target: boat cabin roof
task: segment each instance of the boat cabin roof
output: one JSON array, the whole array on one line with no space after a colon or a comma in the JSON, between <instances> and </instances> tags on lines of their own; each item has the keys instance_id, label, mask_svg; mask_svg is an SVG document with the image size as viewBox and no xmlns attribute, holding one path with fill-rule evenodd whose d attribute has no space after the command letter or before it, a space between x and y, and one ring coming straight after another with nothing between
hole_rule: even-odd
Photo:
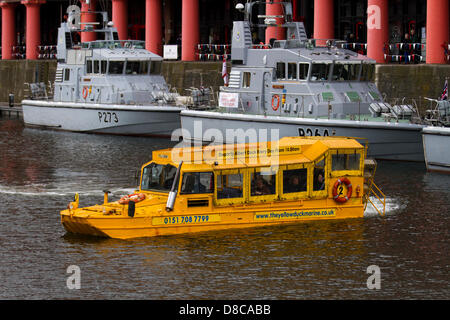
<instances>
[{"instance_id":1,"label":"boat cabin roof","mask_svg":"<svg viewBox=\"0 0 450 320\"><path fill-rule=\"evenodd\" d=\"M364 151L365 147L359 143L356 139L343 137L285 137L277 141L258 143L233 144L198 147L173 148L153 151L152 156L153 162L178 166L181 161L183 161L183 171L203 171L214 170L235 169L251 167L267 167L276 164L280 165L310 163L316 161L320 161L324 153L331 149L355 152L359 150Z\"/></svg>"}]
</instances>

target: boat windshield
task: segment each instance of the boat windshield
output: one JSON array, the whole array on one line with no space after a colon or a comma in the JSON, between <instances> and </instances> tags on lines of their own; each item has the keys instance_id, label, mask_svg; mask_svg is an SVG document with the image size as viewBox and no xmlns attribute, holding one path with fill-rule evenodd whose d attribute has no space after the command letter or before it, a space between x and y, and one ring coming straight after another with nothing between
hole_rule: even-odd
<instances>
[{"instance_id":1,"label":"boat windshield","mask_svg":"<svg viewBox=\"0 0 450 320\"><path fill-rule=\"evenodd\" d=\"M128 75L132 75L147 74L149 69L149 65L150 61L127 61L126 65L125 72Z\"/></svg>"},{"instance_id":2,"label":"boat windshield","mask_svg":"<svg viewBox=\"0 0 450 320\"><path fill-rule=\"evenodd\" d=\"M374 81L375 64L371 64L366 63L362 64L361 81Z\"/></svg>"},{"instance_id":3,"label":"boat windshield","mask_svg":"<svg viewBox=\"0 0 450 320\"><path fill-rule=\"evenodd\" d=\"M142 176L141 190L153 190L166 192L170 191L176 174L177 168L169 164L164 165L162 164L158 164L153 162L144 168Z\"/></svg>"},{"instance_id":4,"label":"boat windshield","mask_svg":"<svg viewBox=\"0 0 450 320\"><path fill-rule=\"evenodd\" d=\"M358 80L360 71L361 64L348 64L336 63L333 67L332 80L335 81L354 81Z\"/></svg>"},{"instance_id":5,"label":"boat windshield","mask_svg":"<svg viewBox=\"0 0 450 320\"><path fill-rule=\"evenodd\" d=\"M324 81L328 80L329 73L330 69L330 64L328 63L313 63L312 66L311 77L311 81Z\"/></svg>"}]
</instances>

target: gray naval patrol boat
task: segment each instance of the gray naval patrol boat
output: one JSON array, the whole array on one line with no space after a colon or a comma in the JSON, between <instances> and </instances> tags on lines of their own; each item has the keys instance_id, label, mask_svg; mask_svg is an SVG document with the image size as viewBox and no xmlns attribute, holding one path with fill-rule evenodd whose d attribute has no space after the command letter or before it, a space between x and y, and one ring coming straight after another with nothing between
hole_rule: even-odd
<instances>
[{"instance_id":1,"label":"gray naval patrol boat","mask_svg":"<svg viewBox=\"0 0 450 320\"><path fill-rule=\"evenodd\" d=\"M233 27L231 52L232 66L228 85L220 88L219 105L211 111L184 110L181 112L182 134L185 141L197 141L221 143L232 143L246 139L258 141L275 140L284 136L345 136L363 138L369 142L369 153L372 158L424 162L421 134L422 126L416 109L411 105L392 105L386 102L372 80L375 68L375 61L367 57L339 47L339 43L335 40L315 39L307 39L303 23L292 21L292 6L290 2L282 2L284 23L280 26L275 20L281 16L258 15L256 24L252 13L259 12L256 5L266 6L267 1L247 1L246 5L238 4L235 8L244 12L245 21L235 21ZM258 28L274 27L286 28L286 40L271 40L270 45L252 44L252 31Z\"/></svg>"},{"instance_id":2,"label":"gray naval patrol boat","mask_svg":"<svg viewBox=\"0 0 450 320\"><path fill-rule=\"evenodd\" d=\"M76 6L70 6L67 11L69 17L67 22L63 22L58 31L57 56L58 61L52 93L48 94L45 84L41 83L30 84L31 98L22 101L24 124L30 126L78 132L131 135L143 135L170 136L171 132L180 127L179 112L185 108L176 104L178 94L171 92L161 74L162 57L145 50L144 41L119 41L117 31L108 20L106 12L95 12L103 20L97 29L93 29L94 23L86 28L80 28L80 9ZM80 32L96 32L100 40L77 44L76 38Z\"/></svg>"},{"instance_id":3,"label":"gray naval patrol boat","mask_svg":"<svg viewBox=\"0 0 450 320\"><path fill-rule=\"evenodd\" d=\"M425 119L427 126L423 128L422 134L423 138L423 146L426 166L428 171L435 171L447 173L450 173L450 101L446 100L440 100L425 98L434 104L434 108L428 109Z\"/></svg>"}]
</instances>

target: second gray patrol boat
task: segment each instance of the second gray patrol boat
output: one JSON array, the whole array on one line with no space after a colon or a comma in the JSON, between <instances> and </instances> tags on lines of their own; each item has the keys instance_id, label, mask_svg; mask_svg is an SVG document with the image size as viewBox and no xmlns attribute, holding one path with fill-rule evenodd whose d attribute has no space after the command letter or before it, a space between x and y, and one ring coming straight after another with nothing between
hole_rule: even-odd
<instances>
[{"instance_id":1,"label":"second gray patrol boat","mask_svg":"<svg viewBox=\"0 0 450 320\"><path fill-rule=\"evenodd\" d=\"M414 161L424 161L422 145L420 117L413 106L402 104L393 106L385 102L381 94L372 80L375 68L375 61L357 53L340 48L336 40L308 39L302 22L292 22L292 3L282 1L284 23L280 25L275 21L281 16L258 15L257 19L264 19L264 23L253 23L252 13L264 11L256 9L255 3L264 6L270 2L262 1L247 1L246 5L238 4L235 9L243 11L245 16L244 21L235 21L233 25L231 57L232 61L229 84L220 88L219 105L210 111L186 110L181 111L182 136L185 140L221 143L243 142L247 139L255 141L274 140L284 136L347 136L367 139L370 145L369 152L370 156L379 159ZM271 40L269 45L252 43L252 29L274 27L286 28L286 40Z\"/></svg>"},{"instance_id":2,"label":"second gray patrol boat","mask_svg":"<svg viewBox=\"0 0 450 320\"><path fill-rule=\"evenodd\" d=\"M55 79L51 94L47 94L47 89L44 83L30 83L31 99L22 100L24 124L29 126L76 132L130 135L170 136L173 130L180 128L179 112L185 108L176 103L180 95L170 91L161 73L162 57L146 50L144 41L119 41L117 31L108 20L106 12L89 12L93 14L101 15L103 21L81 28L80 9L76 6L68 6L68 21L62 23L58 31L57 57L58 61ZM101 40L78 43L79 32L95 32ZM97 24L101 25L96 29L92 28Z\"/></svg>"}]
</instances>

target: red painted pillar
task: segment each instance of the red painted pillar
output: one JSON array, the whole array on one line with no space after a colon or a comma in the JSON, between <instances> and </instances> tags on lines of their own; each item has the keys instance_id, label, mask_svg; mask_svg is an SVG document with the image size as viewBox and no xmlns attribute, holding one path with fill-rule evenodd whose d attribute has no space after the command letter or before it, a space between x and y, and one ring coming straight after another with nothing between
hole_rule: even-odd
<instances>
[{"instance_id":1,"label":"red painted pillar","mask_svg":"<svg viewBox=\"0 0 450 320\"><path fill-rule=\"evenodd\" d=\"M334 39L334 0L314 0L314 31L313 38L318 39Z\"/></svg>"},{"instance_id":2,"label":"red painted pillar","mask_svg":"<svg viewBox=\"0 0 450 320\"><path fill-rule=\"evenodd\" d=\"M90 0L88 5L85 0L81 0L81 29L84 29L86 25L82 23L91 22L96 22L96 15L95 13L91 13L91 11L95 11L96 5L96 0ZM97 39L96 33L94 32L81 32L81 42L85 42L94 41Z\"/></svg>"},{"instance_id":3,"label":"red painted pillar","mask_svg":"<svg viewBox=\"0 0 450 320\"><path fill-rule=\"evenodd\" d=\"M442 64L446 62L446 58L444 54L444 50L443 46L449 42L449 0L427 0L427 5L426 39L426 64Z\"/></svg>"},{"instance_id":4,"label":"red painted pillar","mask_svg":"<svg viewBox=\"0 0 450 320\"><path fill-rule=\"evenodd\" d=\"M182 61L193 61L198 59L195 53L196 46L199 44L199 0L182 0Z\"/></svg>"},{"instance_id":5,"label":"red painted pillar","mask_svg":"<svg viewBox=\"0 0 450 320\"><path fill-rule=\"evenodd\" d=\"M274 38L277 40L282 40L286 38L286 30L285 28L277 27L267 27L265 37L265 42L268 43L270 42L270 39ZM268 4L270 3L266 4L266 15L269 16L278 16L283 15L283 9L282 5L274 3L275 4ZM277 25L278 24L282 24L284 23L284 19L282 18L276 18ZM276 0L273 2L280 2L285 0Z\"/></svg>"},{"instance_id":6,"label":"red painted pillar","mask_svg":"<svg viewBox=\"0 0 450 320\"><path fill-rule=\"evenodd\" d=\"M26 9L26 59L38 59L38 47L40 44L41 37L40 36L40 5L45 3L45 0L25 0L20 2L25 5Z\"/></svg>"},{"instance_id":7,"label":"red painted pillar","mask_svg":"<svg viewBox=\"0 0 450 320\"><path fill-rule=\"evenodd\" d=\"M4 1L0 2L0 6L2 10L2 33L1 37L2 41L2 60L9 59L13 59L12 52L12 47L16 45L15 34L15 3L10 3Z\"/></svg>"},{"instance_id":8,"label":"red painted pillar","mask_svg":"<svg viewBox=\"0 0 450 320\"><path fill-rule=\"evenodd\" d=\"M112 20L114 24L118 31L119 39L122 40L128 40L128 0L112 0Z\"/></svg>"},{"instance_id":9,"label":"red painted pillar","mask_svg":"<svg viewBox=\"0 0 450 320\"><path fill-rule=\"evenodd\" d=\"M145 29L146 49L158 55L162 56L162 9L161 0L146 0L146 16Z\"/></svg>"},{"instance_id":10,"label":"red painted pillar","mask_svg":"<svg viewBox=\"0 0 450 320\"><path fill-rule=\"evenodd\" d=\"M389 41L389 25L388 0L368 0L367 19L367 56L373 59L378 63L385 63L384 53L384 47Z\"/></svg>"}]
</instances>

